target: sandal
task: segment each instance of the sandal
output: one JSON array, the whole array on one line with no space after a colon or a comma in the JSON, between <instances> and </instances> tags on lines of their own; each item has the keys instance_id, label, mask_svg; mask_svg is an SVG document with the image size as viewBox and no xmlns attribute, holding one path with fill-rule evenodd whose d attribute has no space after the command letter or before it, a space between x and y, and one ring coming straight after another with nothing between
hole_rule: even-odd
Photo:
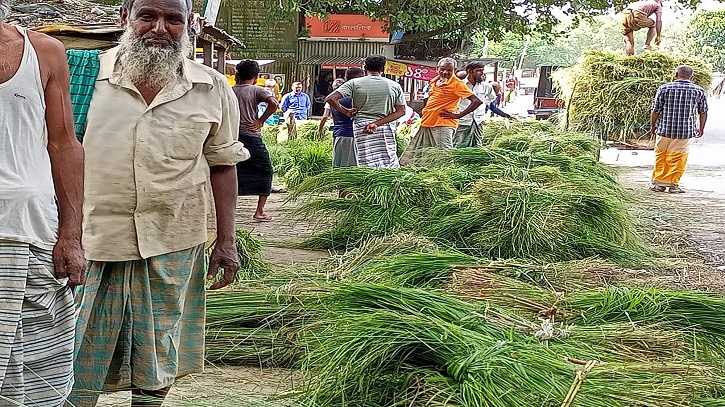
<instances>
[{"instance_id":1,"label":"sandal","mask_svg":"<svg viewBox=\"0 0 725 407\"><path fill-rule=\"evenodd\" d=\"M685 191L678 187L670 187L668 192L672 194L678 194L685 193Z\"/></svg>"},{"instance_id":2,"label":"sandal","mask_svg":"<svg viewBox=\"0 0 725 407\"><path fill-rule=\"evenodd\" d=\"M253 216L253 220L257 222L270 222L274 220L274 218L270 216L265 214L264 216L260 217Z\"/></svg>"},{"instance_id":3,"label":"sandal","mask_svg":"<svg viewBox=\"0 0 725 407\"><path fill-rule=\"evenodd\" d=\"M665 192L666 190L666 188L662 186L653 186L649 187L649 189L654 192Z\"/></svg>"}]
</instances>

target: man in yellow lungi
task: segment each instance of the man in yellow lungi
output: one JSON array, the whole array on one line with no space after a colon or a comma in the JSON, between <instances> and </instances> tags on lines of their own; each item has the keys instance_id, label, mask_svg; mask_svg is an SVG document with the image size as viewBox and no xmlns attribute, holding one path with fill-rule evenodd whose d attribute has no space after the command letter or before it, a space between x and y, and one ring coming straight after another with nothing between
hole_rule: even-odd
<instances>
[{"instance_id":1,"label":"man in yellow lungi","mask_svg":"<svg viewBox=\"0 0 725 407\"><path fill-rule=\"evenodd\" d=\"M674 81L663 85L658 90L652 107L651 120L651 128L656 136L655 151L655 164L653 173L651 190L657 192L680 193L684 192L679 186L679 181L685 170L689 149L693 138L702 137L707 118L708 108L706 94L703 88L691 82L693 75L693 69L687 65L681 65L676 70Z\"/></svg>"},{"instance_id":2,"label":"man in yellow lungi","mask_svg":"<svg viewBox=\"0 0 725 407\"><path fill-rule=\"evenodd\" d=\"M88 112L86 132L83 141L86 154L83 246L88 260L87 285L77 293L78 317L76 331L75 384L68 404L77 407L94 406L101 392L132 390L132 406L159 406L178 377L202 371L204 358L205 279L213 279L212 290L231 284L239 265L235 244L234 219L237 191L236 163L249 158L249 153L237 139L240 120L237 98L223 75L186 57L190 45L188 25L192 17L192 0L124 0L120 19L125 28L119 46L100 54L100 67ZM205 248L211 193L216 217L217 240L207 262Z\"/></svg>"}]
</instances>

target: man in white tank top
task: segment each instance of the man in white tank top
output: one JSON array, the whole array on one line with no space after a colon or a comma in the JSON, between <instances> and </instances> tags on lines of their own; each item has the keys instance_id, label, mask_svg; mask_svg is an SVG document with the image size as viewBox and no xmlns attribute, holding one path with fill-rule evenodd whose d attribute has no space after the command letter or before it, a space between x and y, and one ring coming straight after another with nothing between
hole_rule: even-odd
<instances>
[{"instance_id":1,"label":"man in white tank top","mask_svg":"<svg viewBox=\"0 0 725 407\"><path fill-rule=\"evenodd\" d=\"M48 406L57 407L64 404L73 382L74 308L71 286L83 284L85 264L81 243L82 200L83 194L83 149L75 137L69 91L69 74L63 45L50 37L3 23L9 12L9 0L0 0L0 405Z\"/></svg>"}]
</instances>

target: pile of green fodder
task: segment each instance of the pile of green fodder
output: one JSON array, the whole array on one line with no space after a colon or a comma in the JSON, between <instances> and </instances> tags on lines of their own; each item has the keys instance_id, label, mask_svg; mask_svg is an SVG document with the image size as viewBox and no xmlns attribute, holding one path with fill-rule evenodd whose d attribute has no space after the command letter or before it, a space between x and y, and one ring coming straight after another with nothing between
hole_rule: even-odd
<instances>
[{"instance_id":1,"label":"pile of green fodder","mask_svg":"<svg viewBox=\"0 0 725 407\"><path fill-rule=\"evenodd\" d=\"M518 258L550 261L564 261L598 256L626 263L636 263L642 261L646 252L635 232L624 202L625 193L607 168L587 155L572 157L561 154L525 153L493 148L470 148L455 150L428 150L420 162L423 167L400 170L378 170L363 168L337 169L308 179L299 186L292 198L307 197L298 213L311 219L325 219L324 227L330 227L304 242L302 246L318 248L349 248L359 245L369 238L408 231L428 237L445 246L452 246L467 254L492 258ZM340 190L349 191L346 198L325 195Z\"/></svg>"},{"instance_id":2,"label":"pile of green fodder","mask_svg":"<svg viewBox=\"0 0 725 407\"><path fill-rule=\"evenodd\" d=\"M577 64L569 68L557 70L553 76L555 82L567 107L565 118L567 127L572 130L588 132L605 140L611 139L624 141L636 137L648 137L651 107L658 87L672 80L676 66L683 64L691 65L696 73L692 81L708 91L711 85L711 68L698 60L679 58L660 53L648 53L632 56L626 56L615 53L595 51L586 51Z\"/></svg>"},{"instance_id":3,"label":"pile of green fodder","mask_svg":"<svg viewBox=\"0 0 725 407\"><path fill-rule=\"evenodd\" d=\"M397 148L397 154L399 157L408 145L411 139L415 134L420 127L421 121L417 120L410 124L406 123L401 123L397 124L395 135Z\"/></svg>"},{"instance_id":4,"label":"pile of green fodder","mask_svg":"<svg viewBox=\"0 0 725 407\"><path fill-rule=\"evenodd\" d=\"M300 328L315 310L302 308L303 299L312 295L318 290L319 282L326 278L323 274L302 271L272 270L266 274L238 280L228 289L207 292L206 307L206 348L205 357L208 362L235 365L279 367L289 367L304 355L304 350L300 348L296 336Z\"/></svg>"},{"instance_id":5,"label":"pile of green fodder","mask_svg":"<svg viewBox=\"0 0 725 407\"><path fill-rule=\"evenodd\" d=\"M543 323L525 307L460 299L432 290L373 284L340 284L318 298L319 306L325 310L300 338L309 353L303 363L309 379L301 389L301 400L305 406L393 406L402 405L528 407L532 406L685 407L702 398L719 396L724 391L720 355L699 353L694 344L701 338L710 335L725 340L720 328L712 324L711 313L725 311L725 299L701 294L699 298L672 306L662 322L646 316L662 308L655 303L608 302L601 311L597 303L612 292L584 291L569 301L564 300L561 312L553 305ZM672 301L683 296L681 292L660 292L660 300ZM709 309L706 316L691 318L692 305L699 311ZM629 321L622 323L630 307L640 311ZM586 321L590 311L597 322ZM519 303L528 304L522 295ZM558 298L551 294L552 304Z\"/></svg>"},{"instance_id":6,"label":"pile of green fodder","mask_svg":"<svg viewBox=\"0 0 725 407\"><path fill-rule=\"evenodd\" d=\"M499 148L520 152L535 153L561 154L572 157L587 156L598 158L601 145L599 140L585 134L577 132L563 131L553 124L546 121L496 121L484 124L481 139L481 146Z\"/></svg>"},{"instance_id":7,"label":"pile of green fodder","mask_svg":"<svg viewBox=\"0 0 725 407\"><path fill-rule=\"evenodd\" d=\"M293 188L300 184L306 177L321 173L332 168L332 136L329 127L325 127L323 138L319 139L317 129L320 121L309 120L298 125L298 138L293 140L284 139L278 143L279 129L285 125L273 126L265 126L262 131L264 140L267 147L275 174L283 179L288 187Z\"/></svg>"},{"instance_id":8,"label":"pile of green fodder","mask_svg":"<svg viewBox=\"0 0 725 407\"><path fill-rule=\"evenodd\" d=\"M307 199L298 210L298 214L313 220L318 219L333 220L332 228L307 239L302 245L309 248L344 248L359 245L369 238L416 229L418 224L426 217L427 210L434 204L454 198L457 192L448 180L436 174L425 172L418 173L391 169L373 169L365 167L348 167L335 169L307 179L291 195L292 200L305 195ZM341 190L348 194L344 199L332 194Z\"/></svg>"},{"instance_id":9,"label":"pile of green fodder","mask_svg":"<svg viewBox=\"0 0 725 407\"><path fill-rule=\"evenodd\" d=\"M561 406L679 407L716 405L724 390L722 365L724 332L717 316L725 310L725 297L700 292L624 287L581 288L564 292L531 275L545 272L543 267L490 261L446 251L426 240L409 236L374 239L340 258L342 281L322 291L306 305L319 311L298 337L300 346L309 352L303 360L306 380L296 393L304 406L492 406L496 407Z\"/></svg>"}]
</instances>

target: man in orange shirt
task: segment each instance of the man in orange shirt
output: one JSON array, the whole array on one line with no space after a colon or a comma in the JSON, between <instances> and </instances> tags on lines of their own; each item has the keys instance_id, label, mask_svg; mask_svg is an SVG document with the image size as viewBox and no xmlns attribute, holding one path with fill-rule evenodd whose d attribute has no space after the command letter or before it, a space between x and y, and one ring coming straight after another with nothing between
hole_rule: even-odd
<instances>
[{"instance_id":1,"label":"man in orange shirt","mask_svg":"<svg viewBox=\"0 0 725 407\"><path fill-rule=\"evenodd\" d=\"M443 58L438 63L437 69L438 75L430 81L430 92L422 113L421 126L413 138L400 159L401 164L409 164L415 158L419 157L425 148L434 147L449 149L453 149L453 136L458 125L458 119L472 112L482 104L481 100L469 89L467 85L455 75L456 63L453 58ZM472 102L462 112L457 112L460 99L468 99Z\"/></svg>"}]
</instances>

